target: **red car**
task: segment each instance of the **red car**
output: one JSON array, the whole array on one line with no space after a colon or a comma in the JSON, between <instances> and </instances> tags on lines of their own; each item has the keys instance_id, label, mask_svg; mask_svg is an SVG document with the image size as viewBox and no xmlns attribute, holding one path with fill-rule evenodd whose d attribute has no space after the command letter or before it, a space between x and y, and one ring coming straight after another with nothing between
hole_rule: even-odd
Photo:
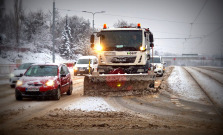
<instances>
[{"instance_id":1,"label":"red car","mask_svg":"<svg viewBox=\"0 0 223 135\"><path fill-rule=\"evenodd\" d=\"M62 64L33 64L33 65L29 67L22 77L17 81L15 91L15 96L16 100L22 100L24 96L25 97L52 97L57 100L59 100L62 94L66 92L68 96L72 94L73 87L72 82L71 75L66 65Z\"/></svg>"}]
</instances>

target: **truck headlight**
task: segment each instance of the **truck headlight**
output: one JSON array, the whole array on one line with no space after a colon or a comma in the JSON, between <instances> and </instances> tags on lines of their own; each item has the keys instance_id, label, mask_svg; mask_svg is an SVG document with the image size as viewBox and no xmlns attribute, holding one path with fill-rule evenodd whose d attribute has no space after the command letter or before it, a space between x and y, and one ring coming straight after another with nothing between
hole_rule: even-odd
<instances>
[{"instance_id":1,"label":"truck headlight","mask_svg":"<svg viewBox=\"0 0 223 135\"><path fill-rule=\"evenodd\" d=\"M140 49L141 51L145 51L147 49L145 47L141 46Z\"/></svg>"},{"instance_id":2,"label":"truck headlight","mask_svg":"<svg viewBox=\"0 0 223 135\"><path fill-rule=\"evenodd\" d=\"M96 45L95 49L98 51L100 51L104 48L99 44L97 45Z\"/></svg>"}]
</instances>

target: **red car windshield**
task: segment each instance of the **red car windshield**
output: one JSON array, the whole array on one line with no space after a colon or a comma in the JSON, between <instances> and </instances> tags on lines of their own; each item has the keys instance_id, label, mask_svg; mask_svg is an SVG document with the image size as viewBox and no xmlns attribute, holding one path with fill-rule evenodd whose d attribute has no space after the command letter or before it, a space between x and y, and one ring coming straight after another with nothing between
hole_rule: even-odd
<instances>
[{"instance_id":1,"label":"red car windshield","mask_svg":"<svg viewBox=\"0 0 223 135\"><path fill-rule=\"evenodd\" d=\"M58 66L54 65L56 66L52 65L34 65L30 67L25 74L25 76L57 76L58 68Z\"/></svg>"}]
</instances>

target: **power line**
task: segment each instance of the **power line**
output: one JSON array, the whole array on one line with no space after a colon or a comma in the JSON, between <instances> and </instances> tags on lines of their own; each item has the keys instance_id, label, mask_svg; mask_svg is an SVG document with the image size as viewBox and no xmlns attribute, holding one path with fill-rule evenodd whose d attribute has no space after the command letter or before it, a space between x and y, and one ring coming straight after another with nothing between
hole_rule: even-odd
<instances>
[{"instance_id":1,"label":"power line","mask_svg":"<svg viewBox=\"0 0 223 135\"><path fill-rule=\"evenodd\" d=\"M174 23L189 24L193 25L198 24L198 25L207 24L222 24L223 22L212 22L214 23L210 22L206 23L204 22L200 23L196 23L196 21L199 16L207 3L208 0L206 0L203 5L201 9L198 13L196 17L192 23L188 22L181 21L169 20L158 19L152 18L145 18L141 17L129 16L122 15L108 14L101 14L103 15L112 16L116 16L130 18L135 18L147 20L153 21L166 22ZM82 12L82 11L70 9L63 9L57 8L57 10L70 11L78 12Z\"/></svg>"},{"instance_id":2,"label":"power line","mask_svg":"<svg viewBox=\"0 0 223 135\"><path fill-rule=\"evenodd\" d=\"M148 18L137 17L131 16L118 15L110 14L104 14L102 15L116 16L130 18L135 18L147 20L154 21L158 21L162 22L160 21L167 22L180 23L185 24L189 24L189 22L178 21L170 20L164 20L160 19Z\"/></svg>"},{"instance_id":3,"label":"power line","mask_svg":"<svg viewBox=\"0 0 223 135\"><path fill-rule=\"evenodd\" d=\"M193 27L197 19L200 15L206 5L208 0L205 0L204 4L203 2L203 5L199 11L193 22L189 24L191 25L188 39L190 39L192 35L191 35ZM186 39L185 42L184 41L183 46L187 41Z\"/></svg>"},{"instance_id":4,"label":"power line","mask_svg":"<svg viewBox=\"0 0 223 135\"><path fill-rule=\"evenodd\" d=\"M196 17L194 21L192 22L195 23L197 19L206 5L208 0L205 0L205 1L202 7Z\"/></svg>"},{"instance_id":5,"label":"power line","mask_svg":"<svg viewBox=\"0 0 223 135\"><path fill-rule=\"evenodd\" d=\"M178 21L172 20L164 20L160 19L148 18L139 17L129 16L122 15L108 14L101 14L103 15L112 16L116 16L130 18L135 18L147 20L153 21L168 22L176 23L189 24L189 22ZM61 9L57 8L57 10L72 11L79 12L83 12L78 10L65 9Z\"/></svg>"},{"instance_id":6,"label":"power line","mask_svg":"<svg viewBox=\"0 0 223 135\"><path fill-rule=\"evenodd\" d=\"M209 35L213 35L212 34L217 32L223 28L223 25L220 26L213 31L209 33L206 35L204 36L206 37L211 36Z\"/></svg>"},{"instance_id":7,"label":"power line","mask_svg":"<svg viewBox=\"0 0 223 135\"><path fill-rule=\"evenodd\" d=\"M193 39L201 39L203 37L192 37L188 38L153 38L156 39L182 39L180 40L184 39L182 40Z\"/></svg>"},{"instance_id":8,"label":"power line","mask_svg":"<svg viewBox=\"0 0 223 135\"><path fill-rule=\"evenodd\" d=\"M83 11L75 10L67 9L63 9L55 8L58 10L70 11L81 12Z\"/></svg>"}]
</instances>

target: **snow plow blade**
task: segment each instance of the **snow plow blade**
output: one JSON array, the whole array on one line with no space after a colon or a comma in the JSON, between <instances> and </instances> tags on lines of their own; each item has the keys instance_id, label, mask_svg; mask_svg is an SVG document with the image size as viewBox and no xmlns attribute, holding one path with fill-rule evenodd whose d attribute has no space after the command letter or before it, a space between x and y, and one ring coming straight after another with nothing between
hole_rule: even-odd
<instances>
[{"instance_id":1,"label":"snow plow blade","mask_svg":"<svg viewBox=\"0 0 223 135\"><path fill-rule=\"evenodd\" d=\"M147 95L153 93L157 90L155 89L154 88L155 77L154 75L142 74L106 74L108 75L103 75L95 76L89 75L85 76L84 81L84 95L93 96L100 96L98 95L105 96L119 96L138 95Z\"/></svg>"}]
</instances>

